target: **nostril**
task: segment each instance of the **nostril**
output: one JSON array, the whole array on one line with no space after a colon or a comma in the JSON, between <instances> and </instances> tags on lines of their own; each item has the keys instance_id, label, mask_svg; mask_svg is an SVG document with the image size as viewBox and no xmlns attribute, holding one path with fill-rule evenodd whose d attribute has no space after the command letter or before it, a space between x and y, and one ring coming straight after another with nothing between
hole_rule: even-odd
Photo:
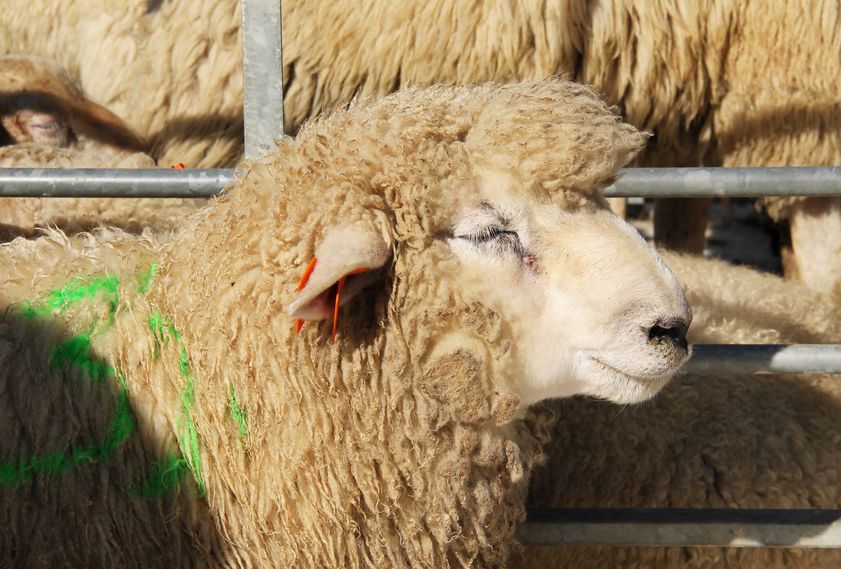
<instances>
[{"instance_id":1,"label":"nostril","mask_svg":"<svg viewBox=\"0 0 841 569\"><path fill-rule=\"evenodd\" d=\"M659 343L663 341L667 341L687 351L688 347L686 336L688 325L685 320L675 317L672 317L659 320L649 329L648 334L649 342Z\"/></svg>"}]
</instances>

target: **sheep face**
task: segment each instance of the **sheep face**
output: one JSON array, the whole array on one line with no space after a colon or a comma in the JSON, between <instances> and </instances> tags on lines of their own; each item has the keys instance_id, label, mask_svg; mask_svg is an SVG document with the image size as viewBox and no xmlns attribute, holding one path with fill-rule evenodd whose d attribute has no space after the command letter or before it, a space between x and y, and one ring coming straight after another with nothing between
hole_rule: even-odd
<instances>
[{"instance_id":1,"label":"sheep face","mask_svg":"<svg viewBox=\"0 0 841 569\"><path fill-rule=\"evenodd\" d=\"M685 334L692 316L680 286L651 246L630 226L609 211L596 199L570 208L561 203L517 199L511 192L486 182L481 202L463 208L446 243L459 259L462 285L509 323L513 345L511 387L526 405L548 398L587 394L621 403L638 402L652 397L668 382L689 355Z\"/></svg>"},{"instance_id":2,"label":"sheep face","mask_svg":"<svg viewBox=\"0 0 841 569\"><path fill-rule=\"evenodd\" d=\"M520 87L469 91L453 97L438 119L417 128L417 113L390 113L377 142L378 153L367 163L373 172L362 175L358 158L347 162L356 182L335 181L321 195L319 210L327 220L357 220L348 227L327 224L315 240L318 263L309 281L288 308L295 319L334 319L337 282L345 286L339 305L349 301L383 269L396 279L381 318L401 323L394 333L410 340L407 349L429 361L430 374L443 377L450 368L482 370L472 384L497 393L513 392L525 406L547 398L586 394L625 404L650 399L669 381L688 356L686 332L692 317L682 290L666 266L636 231L610 212L599 192L645 141L645 136L621 122L585 88L563 83L536 83ZM289 203L282 214L296 223L312 223L310 210ZM369 315L352 315L355 322L371 319ZM451 131L439 126L454 121Z\"/></svg>"},{"instance_id":3,"label":"sheep face","mask_svg":"<svg viewBox=\"0 0 841 569\"><path fill-rule=\"evenodd\" d=\"M523 406L544 398L586 393L622 402L645 400L667 381L687 355L683 334L690 318L682 292L651 248L608 210L599 192L643 144L646 136L620 121L588 88L554 80L499 87L412 89L375 102L359 103L305 127L295 139L283 139L278 153L250 163L236 185L184 226L162 250L159 272L144 301L171 314L202 390L197 389L196 418L205 408L218 427L199 432L215 450L205 462L209 501L216 512L242 512L247 524L229 534L242 553L286 566L504 566L516 526L522 519L527 477L540 454L550 419L538 408L529 411L530 421L516 421ZM226 406L211 403L236 391L236 405L248 410L248 435L233 426ZM180 377L182 359L173 342L159 360L160 378ZM330 546L328 553L312 548L313 536Z\"/></svg>"},{"instance_id":4,"label":"sheep face","mask_svg":"<svg viewBox=\"0 0 841 569\"><path fill-rule=\"evenodd\" d=\"M54 62L36 56L8 55L0 57L0 145L33 143L62 148L93 148L115 154L122 154L145 150L145 145L122 120L107 109L89 99L66 71Z\"/></svg>"},{"instance_id":5,"label":"sheep face","mask_svg":"<svg viewBox=\"0 0 841 569\"><path fill-rule=\"evenodd\" d=\"M29 108L24 104L22 108L13 113L2 116L2 125L9 137L10 143L19 144L32 142L57 147L66 147L70 145L73 138L66 120L57 112L40 111L33 108Z\"/></svg>"},{"instance_id":6,"label":"sheep face","mask_svg":"<svg viewBox=\"0 0 841 569\"><path fill-rule=\"evenodd\" d=\"M586 394L621 403L639 402L654 396L671 378L688 357L686 334L692 316L682 289L655 251L634 229L611 212L597 193L541 199L537 193L516 191L517 179L502 175L481 175L447 183L447 195L463 194L454 207L446 228L424 247L415 248L390 224L371 216L367 223L328 227L315 254L318 263L288 311L296 318L316 321L336 317L336 283L342 282L340 306L349 302L365 288L380 281L381 268L397 263L402 288L428 290L437 300L416 297L434 316L423 324L429 344L415 346L412 351L430 354L429 360L463 367L494 358L490 353L501 348L507 353L497 361L490 381L496 391L515 393L525 406L549 398ZM394 319L403 320L415 309L398 295L389 300L396 309ZM493 320L506 331L492 338L482 331ZM439 202L430 224L442 223L444 204ZM430 273L440 275L448 284L440 286L431 283ZM466 316L458 311L471 312L482 316ZM477 318L485 322L479 325L469 323ZM408 268L427 267L427 271Z\"/></svg>"},{"instance_id":7,"label":"sheep face","mask_svg":"<svg viewBox=\"0 0 841 569\"><path fill-rule=\"evenodd\" d=\"M57 147L66 147L72 144L75 138L63 107L72 100L82 97L81 93L63 69L51 61L34 56L8 55L0 58L0 123L4 132L4 144L19 144L32 142Z\"/></svg>"}]
</instances>

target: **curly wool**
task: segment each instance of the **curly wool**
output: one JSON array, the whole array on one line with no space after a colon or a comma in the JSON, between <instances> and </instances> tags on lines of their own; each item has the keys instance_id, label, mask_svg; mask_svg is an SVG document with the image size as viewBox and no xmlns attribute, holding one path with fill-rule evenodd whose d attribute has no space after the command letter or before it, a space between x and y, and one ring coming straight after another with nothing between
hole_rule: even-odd
<instances>
[{"instance_id":1,"label":"curly wool","mask_svg":"<svg viewBox=\"0 0 841 569\"><path fill-rule=\"evenodd\" d=\"M656 136L641 162L646 165L801 166L835 165L839 147L838 79L841 75L839 8L833 1L792 2L771 7L759 2L730 3L719 0L685 3L668 0L597 3L578 1L555 4L541 0L519 2L515 11L507 3L440 0L417 2L322 2L291 0L283 2L286 132L294 132L306 118L344 104L356 95L382 95L406 86L439 83L472 84L486 81L503 82L565 74L597 87L636 127L656 131ZM33 0L0 16L0 52L26 51L55 57L81 79L83 86L155 142L154 156L166 162L184 162L192 166L232 166L241 154L242 86L239 1L219 0L199 7L191 0L172 0L161 3L136 0L93 10L80 1L68 7L51 0ZM139 77L145 87L135 89Z\"/></svg>"},{"instance_id":2,"label":"curly wool","mask_svg":"<svg viewBox=\"0 0 841 569\"><path fill-rule=\"evenodd\" d=\"M21 564L73 562L148 566L168 557L223 566L396 567L502 567L515 547L513 529L524 518L524 496L529 474L541 457L552 415L540 410L524 423L518 398L500 380L513 357L507 322L451 284L459 267L438 238L463 200L476 198L476 164L508 168L523 195L575 208L585 193L598 200L598 191L641 146L646 137L619 120L589 89L559 80L494 88L413 90L370 104L360 104L307 126L295 140L283 140L279 154L249 164L241 181L187 221L167 245L108 231L69 240L58 234L32 242L19 239L0 248L0 264L13 268L0 289L5 311L1 374L8 417L17 417L16 405L32 400L33 386L20 378L53 382L41 405L59 407L86 377L75 367L52 368L41 328L74 334L76 318L104 323L91 337L86 369L98 358L125 387L105 400L126 391L138 422L129 443L134 450L121 461L87 465L86 477L64 476L60 494L43 491L50 477L22 477L19 488L4 488L3 527L27 527L33 547L22 548L22 533L4 532L0 555ZM342 310L336 343L329 342L328 324L308 324L298 337L285 310L295 297L294 286L325 230L341 223L364 223L383 228L392 244L392 261L384 269L382 286L359 296ZM119 277L118 302L85 302L22 324L16 315L22 300L60 289L77 274ZM172 497L146 507L139 497L120 502L126 488L159 488L171 475L152 476L179 448L194 481L170 489ZM29 436L3 438L12 447L1 456L23 457L67 440L61 428L48 438L40 422ZM67 410L90 419L67 419L81 438L103 430L108 416L91 408ZM91 488L96 515L83 528L73 522ZM435 343L446 336L461 348L436 356ZM43 521L23 520L34 509ZM35 498L23 509L20 496ZM48 552L38 546L52 537Z\"/></svg>"},{"instance_id":3,"label":"curly wool","mask_svg":"<svg viewBox=\"0 0 841 569\"><path fill-rule=\"evenodd\" d=\"M19 236L32 236L38 228L55 227L69 233L88 231L100 226L111 226L135 233L148 229L160 233L171 231L178 227L189 214L197 210L207 200L199 198L171 199L163 200L155 198L0 198L0 238L7 240ZM89 149L58 148L37 144L30 143L0 147L0 167L27 168L45 167L56 168L152 168L157 167L151 157L142 153L128 153L116 156Z\"/></svg>"},{"instance_id":4,"label":"curly wool","mask_svg":"<svg viewBox=\"0 0 841 569\"><path fill-rule=\"evenodd\" d=\"M20 108L36 109L50 114L72 134L67 148L29 142L0 146L0 167L21 168L152 168L157 166L152 158L140 151L145 149L144 143L121 119L89 98L63 68L52 61L33 56L16 55L0 57L0 115L7 113L13 116ZM18 236L31 236L37 228L52 226L68 232L86 231L98 226L109 225L135 232L148 228L157 231L173 230L184 217L206 202L202 199L174 199L170 200L86 198L0 198L0 238L6 239Z\"/></svg>"},{"instance_id":5,"label":"curly wool","mask_svg":"<svg viewBox=\"0 0 841 569\"><path fill-rule=\"evenodd\" d=\"M536 471L530 488L529 505L534 508L608 507L711 508L841 508L841 459L839 455L841 396L837 378L831 375L777 376L679 376L651 402L617 411L614 407L597 401L569 400L548 405L560 419L553 429L547 464ZM841 327L829 299L797 284L748 269L691 257L666 254L662 255L683 285L695 315L689 338L698 343L838 343L841 339ZM727 566L735 569L762 568L833 568L841 564L841 551L828 549L766 548L527 547L513 566L541 568L701 568Z\"/></svg>"}]
</instances>

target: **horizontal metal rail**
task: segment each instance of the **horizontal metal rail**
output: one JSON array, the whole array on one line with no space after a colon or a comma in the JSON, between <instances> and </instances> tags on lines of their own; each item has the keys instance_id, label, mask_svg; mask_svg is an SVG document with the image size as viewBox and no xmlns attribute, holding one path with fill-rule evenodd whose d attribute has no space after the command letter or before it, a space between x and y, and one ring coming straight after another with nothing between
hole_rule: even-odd
<instances>
[{"instance_id":1,"label":"horizontal metal rail","mask_svg":"<svg viewBox=\"0 0 841 569\"><path fill-rule=\"evenodd\" d=\"M600 545L623 546L704 546L841 548L841 510L783 509L646 509L628 508L624 509L569 509L528 511L527 521L518 528L517 536L522 543L530 545Z\"/></svg>"},{"instance_id":2,"label":"horizontal metal rail","mask_svg":"<svg viewBox=\"0 0 841 569\"><path fill-rule=\"evenodd\" d=\"M746 197L791 195L810 196L826 196L841 195L841 167L805 167L801 168L631 168L623 170L623 177L604 191L607 197ZM234 179L234 171L230 169L191 170L139 169L69 169L24 168L20 169L0 169L0 197L69 197L209 197L217 193Z\"/></svg>"},{"instance_id":3,"label":"horizontal metal rail","mask_svg":"<svg viewBox=\"0 0 841 569\"><path fill-rule=\"evenodd\" d=\"M692 349L692 357L682 368L682 373L721 375L736 374L807 373L841 373L841 345L831 344L822 345L814 344L782 345L773 344L765 345L730 344L695 344Z\"/></svg>"},{"instance_id":4,"label":"horizontal metal rail","mask_svg":"<svg viewBox=\"0 0 841 569\"><path fill-rule=\"evenodd\" d=\"M623 170L623 177L604 192L607 197L746 197L798 195L803 196L841 196L841 167L780 167L776 168L632 168Z\"/></svg>"},{"instance_id":5,"label":"horizontal metal rail","mask_svg":"<svg viewBox=\"0 0 841 569\"><path fill-rule=\"evenodd\" d=\"M233 169L200 169L186 170L164 169L55 169L33 168L29 169L0 169L0 197L132 197L187 198L208 197L218 194L220 190L234 181L235 175Z\"/></svg>"}]
</instances>

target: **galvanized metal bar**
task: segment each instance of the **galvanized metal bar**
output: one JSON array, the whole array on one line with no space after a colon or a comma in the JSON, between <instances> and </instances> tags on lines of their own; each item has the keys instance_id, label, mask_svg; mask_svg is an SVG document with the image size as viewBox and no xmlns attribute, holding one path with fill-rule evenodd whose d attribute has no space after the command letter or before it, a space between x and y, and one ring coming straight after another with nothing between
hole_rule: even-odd
<instances>
[{"instance_id":1,"label":"galvanized metal bar","mask_svg":"<svg viewBox=\"0 0 841 569\"><path fill-rule=\"evenodd\" d=\"M841 167L782 167L777 168L635 168L623 170L624 175L612 186L604 190L607 197L749 197L791 195L814 196L841 196Z\"/></svg>"},{"instance_id":2,"label":"galvanized metal bar","mask_svg":"<svg viewBox=\"0 0 841 569\"><path fill-rule=\"evenodd\" d=\"M275 146L274 142L283 136L283 76L281 6L280 0L242 0L242 22L244 109L245 153L246 158L255 158L270 152Z\"/></svg>"},{"instance_id":3,"label":"galvanized metal bar","mask_svg":"<svg viewBox=\"0 0 841 569\"><path fill-rule=\"evenodd\" d=\"M607 196L684 197L717 196L739 197L766 195L797 195L820 196L841 195L841 168L831 167L809 168L695 168L625 169L623 178L605 191ZM131 182L119 182L120 178L145 177L149 186L155 183L145 174L136 174L142 170L126 169L101 169L97 170L0 168L0 196L6 197L45 196L83 196L84 183L100 184L100 188L93 195L100 196L119 197L123 187L131 187ZM168 176L159 178L164 188L153 194L162 197L181 197L195 195L191 186L197 178L208 175L212 177L227 170L196 170L172 171ZM203 185L207 195L217 192L231 180L223 175L218 186ZM111 185L111 191L102 186L100 178L107 179ZM279 132L267 136L267 140L273 140ZM35 186L40 187L36 195L32 193ZM76 179L81 174L85 180Z\"/></svg>"},{"instance_id":4,"label":"galvanized metal bar","mask_svg":"<svg viewBox=\"0 0 841 569\"><path fill-rule=\"evenodd\" d=\"M810 373L841 373L841 345L828 344L824 345L811 344L789 345L699 344L693 346L692 358L682 368L682 373L723 375L730 374Z\"/></svg>"},{"instance_id":5,"label":"galvanized metal bar","mask_svg":"<svg viewBox=\"0 0 841 569\"><path fill-rule=\"evenodd\" d=\"M198 169L182 170L160 169L54 169L34 168L30 169L0 169L0 197L207 197L218 194L220 189L234 181L234 169Z\"/></svg>"},{"instance_id":6,"label":"galvanized metal bar","mask_svg":"<svg viewBox=\"0 0 841 569\"><path fill-rule=\"evenodd\" d=\"M587 509L537 510L529 512L525 523L518 528L517 535L522 543L532 545L600 545L623 546L704 546L841 548L841 510L733 509L630 509Z\"/></svg>"}]
</instances>

